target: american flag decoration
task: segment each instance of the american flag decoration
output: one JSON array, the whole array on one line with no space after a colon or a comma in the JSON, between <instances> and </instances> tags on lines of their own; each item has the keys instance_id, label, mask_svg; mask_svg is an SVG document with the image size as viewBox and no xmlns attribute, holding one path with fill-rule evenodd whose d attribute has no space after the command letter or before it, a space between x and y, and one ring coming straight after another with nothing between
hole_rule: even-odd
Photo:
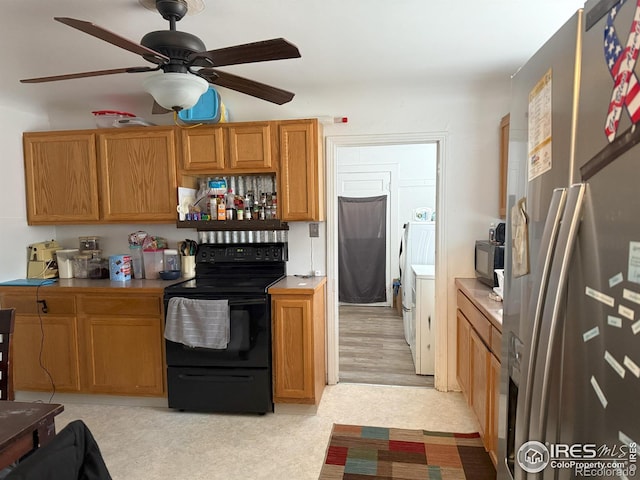
<instances>
[{"instance_id":1,"label":"american flag decoration","mask_svg":"<svg viewBox=\"0 0 640 480\"><path fill-rule=\"evenodd\" d=\"M637 0L636 8L627 43L623 49L616 32L614 21L618 12L627 0L620 0L611 10L607 17L604 35L604 54L607 66L615 82L609 107L605 127L605 133L610 143L615 139L623 107L625 105L633 124L637 123L640 118L640 86L634 70L640 46L640 0Z\"/></svg>"}]
</instances>

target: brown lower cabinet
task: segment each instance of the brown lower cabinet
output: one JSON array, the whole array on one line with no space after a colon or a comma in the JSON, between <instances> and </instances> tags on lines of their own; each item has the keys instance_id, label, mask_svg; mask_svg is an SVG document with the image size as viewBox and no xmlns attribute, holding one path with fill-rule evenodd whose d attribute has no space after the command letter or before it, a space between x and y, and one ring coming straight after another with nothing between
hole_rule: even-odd
<instances>
[{"instance_id":1,"label":"brown lower cabinet","mask_svg":"<svg viewBox=\"0 0 640 480\"><path fill-rule=\"evenodd\" d=\"M273 364L273 389L274 403L319 404L326 382L325 355L325 279L307 287L296 289L295 284L301 282L289 276L290 284L278 284L270 289L272 306Z\"/></svg>"},{"instance_id":2,"label":"brown lower cabinet","mask_svg":"<svg viewBox=\"0 0 640 480\"><path fill-rule=\"evenodd\" d=\"M3 308L16 308L16 323L13 338L13 372L15 389L29 391L50 391L54 382L56 392L64 392L150 396L164 396L165 392L162 328L162 294L88 294L73 292L49 292L46 288L9 287L0 290L0 301Z\"/></svg>"},{"instance_id":3,"label":"brown lower cabinet","mask_svg":"<svg viewBox=\"0 0 640 480\"><path fill-rule=\"evenodd\" d=\"M163 381L163 353L162 301L160 296L131 296L123 297L108 295L78 295L78 316L82 342L81 351L85 369L84 386L90 393L140 395L160 395L164 394Z\"/></svg>"},{"instance_id":4,"label":"brown lower cabinet","mask_svg":"<svg viewBox=\"0 0 640 480\"><path fill-rule=\"evenodd\" d=\"M491 322L460 288L457 292L457 378L460 386L479 423L479 432L482 436L484 445L495 466L497 463L498 425L498 414L500 379L500 353L499 349L501 333L493 326Z\"/></svg>"}]
</instances>

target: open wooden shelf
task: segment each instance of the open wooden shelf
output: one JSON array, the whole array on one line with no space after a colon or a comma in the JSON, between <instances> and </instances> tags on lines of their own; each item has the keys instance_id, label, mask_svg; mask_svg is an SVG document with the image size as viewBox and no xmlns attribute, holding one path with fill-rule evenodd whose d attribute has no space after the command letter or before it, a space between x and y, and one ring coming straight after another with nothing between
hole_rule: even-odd
<instances>
[{"instance_id":1,"label":"open wooden shelf","mask_svg":"<svg viewBox=\"0 0 640 480\"><path fill-rule=\"evenodd\" d=\"M280 230L289 230L289 226L287 222L283 222L279 219L261 220L255 220L198 220L176 221L177 228L188 228L195 229L199 231L243 231Z\"/></svg>"}]
</instances>

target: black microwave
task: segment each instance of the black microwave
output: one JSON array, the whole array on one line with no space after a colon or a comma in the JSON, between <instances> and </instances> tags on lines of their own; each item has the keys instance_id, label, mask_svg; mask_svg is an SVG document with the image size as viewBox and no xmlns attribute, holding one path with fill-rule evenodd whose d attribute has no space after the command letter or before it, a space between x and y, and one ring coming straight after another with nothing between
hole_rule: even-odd
<instances>
[{"instance_id":1,"label":"black microwave","mask_svg":"<svg viewBox=\"0 0 640 480\"><path fill-rule=\"evenodd\" d=\"M485 240L478 240L475 244L475 255L474 259L476 276L480 281L492 287L498 286L498 282L494 270L504 268L504 245L497 244L493 242Z\"/></svg>"}]
</instances>

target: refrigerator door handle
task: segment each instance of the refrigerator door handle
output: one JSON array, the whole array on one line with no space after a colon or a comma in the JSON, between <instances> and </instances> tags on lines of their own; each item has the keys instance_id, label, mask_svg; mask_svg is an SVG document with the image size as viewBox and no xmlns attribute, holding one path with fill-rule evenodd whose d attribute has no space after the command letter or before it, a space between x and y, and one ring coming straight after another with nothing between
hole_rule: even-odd
<instances>
[{"instance_id":1,"label":"refrigerator door handle","mask_svg":"<svg viewBox=\"0 0 640 480\"><path fill-rule=\"evenodd\" d=\"M525 354L523 360L524 384L522 390L524 394L524 403L522 408L518 408L516 434L516 445L521 445L530 439L530 422L532 399L532 390L536 365L536 354L538 347L538 340L542 315L551 265L567 195L566 188L556 188L553 193L542 236L540 252L538 256L537 275L532 281L533 289L531 295L527 317L529 319L528 324L532 326L531 339L528 350Z\"/></svg>"},{"instance_id":2,"label":"refrigerator door handle","mask_svg":"<svg viewBox=\"0 0 640 480\"><path fill-rule=\"evenodd\" d=\"M563 323L559 320L567 289L569 268L576 243L578 232L582 217L582 209L587 186L586 182L571 186L567 198L567 204L563 218L558 240L558 246L554 255L549 287L549 292L553 292L550 302L546 302L544 316L550 319L549 330L549 340L544 363L539 422L538 427L540 438L545 438L550 392L550 378L551 362L553 354L553 348L562 332Z\"/></svg>"}]
</instances>

